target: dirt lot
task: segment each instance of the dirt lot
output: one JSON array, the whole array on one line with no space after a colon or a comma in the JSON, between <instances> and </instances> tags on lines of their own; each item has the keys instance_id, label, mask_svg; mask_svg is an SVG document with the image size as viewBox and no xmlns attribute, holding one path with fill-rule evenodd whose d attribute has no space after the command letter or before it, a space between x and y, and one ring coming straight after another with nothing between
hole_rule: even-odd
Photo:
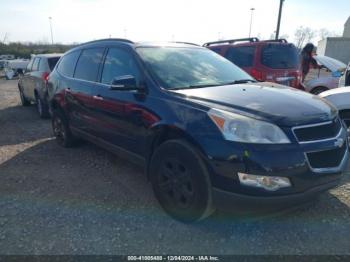
<instances>
[{"instance_id":1,"label":"dirt lot","mask_svg":"<svg viewBox=\"0 0 350 262\"><path fill-rule=\"evenodd\" d=\"M111 154L88 143L72 149L64 149L59 147L52 138L50 120L39 120L34 106L27 108L20 106L16 80L8 81L0 80L0 254L7 254L350 254L350 179L348 175L344 176L341 186L321 196L319 200L308 207L286 215L270 218L243 218L221 213L215 214L207 220L194 225L184 225L173 220L163 213L153 196L150 186L144 177L142 171Z\"/></svg>"}]
</instances>

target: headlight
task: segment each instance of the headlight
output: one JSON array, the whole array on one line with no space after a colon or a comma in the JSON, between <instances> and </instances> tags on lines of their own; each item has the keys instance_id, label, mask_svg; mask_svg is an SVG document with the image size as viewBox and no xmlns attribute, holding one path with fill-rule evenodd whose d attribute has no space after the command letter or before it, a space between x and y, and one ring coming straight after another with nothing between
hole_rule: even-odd
<instances>
[{"instance_id":1,"label":"headlight","mask_svg":"<svg viewBox=\"0 0 350 262\"><path fill-rule=\"evenodd\" d=\"M253 175L242 173L238 173L239 179L241 184L248 186L260 188L262 188L269 191L274 191L278 190L282 188L291 187L291 183L289 179L285 177L262 176Z\"/></svg>"},{"instance_id":2,"label":"headlight","mask_svg":"<svg viewBox=\"0 0 350 262\"><path fill-rule=\"evenodd\" d=\"M285 144L290 143L290 141L281 129L277 126L267 122L258 120L240 115L233 113L215 109L208 110L208 114L213 121L221 131L226 140L231 140L231 141L247 143L268 144Z\"/></svg>"}]
</instances>

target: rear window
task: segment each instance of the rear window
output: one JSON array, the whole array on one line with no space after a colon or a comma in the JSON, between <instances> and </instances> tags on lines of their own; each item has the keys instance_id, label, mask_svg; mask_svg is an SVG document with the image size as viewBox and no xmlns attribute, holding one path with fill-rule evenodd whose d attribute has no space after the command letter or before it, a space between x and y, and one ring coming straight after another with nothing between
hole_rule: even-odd
<instances>
[{"instance_id":1,"label":"rear window","mask_svg":"<svg viewBox=\"0 0 350 262\"><path fill-rule=\"evenodd\" d=\"M255 47L253 46L243 46L239 47L235 47L231 48L226 52L225 57L236 65L240 67L252 67L253 65L255 51Z\"/></svg>"},{"instance_id":2,"label":"rear window","mask_svg":"<svg viewBox=\"0 0 350 262\"><path fill-rule=\"evenodd\" d=\"M297 68L299 64L298 52L294 45L268 44L268 45L262 48L262 52L261 63L266 66L273 69L286 69Z\"/></svg>"},{"instance_id":3,"label":"rear window","mask_svg":"<svg viewBox=\"0 0 350 262\"><path fill-rule=\"evenodd\" d=\"M219 47L212 47L209 49L219 54L221 53L221 48Z\"/></svg>"},{"instance_id":4,"label":"rear window","mask_svg":"<svg viewBox=\"0 0 350 262\"><path fill-rule=\"evenodd\" d=\"M73 76L76 63L80 54L80 51L75 51L63 56L57 68L60 73L68 77L72 77Z\"/></svg>"},{"instance_id":5,"label":"rear window","mask_svg":"<svg viewBox=\"0 0 350 262\"><path fill-rule=\"evenodd\" d=\"M96 81L98 71L100 64L101 63L104 51L104 48L92 48L90 49L85 49L82 53L78 61L74 76L74 78L90 81Z\"/></svg>"},{"instance_id":6,"label":"rear window","mask_svg":"<svg viewBox=\"0 0 350 262\"><path fill-rule=\"evenodd\" d=\"M54 58L49 58L48 61L49 67L51 72L53 70L58 61L60 57L52 57Z\"/></svg>"}]
</instances>

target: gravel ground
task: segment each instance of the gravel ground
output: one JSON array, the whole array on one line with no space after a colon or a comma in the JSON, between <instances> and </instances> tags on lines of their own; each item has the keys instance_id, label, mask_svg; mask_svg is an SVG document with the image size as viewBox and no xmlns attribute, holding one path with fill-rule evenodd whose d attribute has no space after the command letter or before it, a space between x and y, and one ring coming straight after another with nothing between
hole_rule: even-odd
<instances>
[{"instance_id":1,"label":"gravel ground","mask_svg":"<svg viewBox=\"0 0 350 262\"><path fill-rule=\"evenodd\" d=\"M342 183L338 188L324 194L310 206L288 214L272 217L240 217L229 214L217 213L205 221L192 225L184 225L173 220L163 213L153 195L150 186L140 169L89 143L70 149L64 149L58 146L53 139L49 120L39 120L34 106L27 108L20 106L16 80L7 81L0 79L0 250L0 254L180 254L350 254L350 180L348 175L344 176Z\"/></svg>"}]
</instances>

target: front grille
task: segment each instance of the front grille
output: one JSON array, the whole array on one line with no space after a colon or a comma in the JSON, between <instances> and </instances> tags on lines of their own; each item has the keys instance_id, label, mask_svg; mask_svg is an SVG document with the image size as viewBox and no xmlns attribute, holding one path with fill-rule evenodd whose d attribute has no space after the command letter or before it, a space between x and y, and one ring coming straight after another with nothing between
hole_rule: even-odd
<instances>
[{"instance_id":1,"label":"front grille","mask_svg":"<svg viewBox=\"0 0 350 262\"><path fill-rule=\"evenodd\" d=\"M304 127L298 127L294 128L294 133L296 137L299 142L307 142L311 141L327 139L336 137L339 133L342 126L341 121L337 118L331 122L327 122L327 123L314 126Z\"/></svg>"},{"instance_id":2,"label":"front grille","mask_svg":"<svg viewBox=\"0 0 350 262\"><path fill-rule=\"evenodd\" d=\"M330 150L323 151L317 152L306 153L310 166L313 168L331 168L338 167L341 163L342 159L343 160L347 145L348 144L344 142L344 144L339 148L340 147Z\"/></svg>"}]
</instances>

